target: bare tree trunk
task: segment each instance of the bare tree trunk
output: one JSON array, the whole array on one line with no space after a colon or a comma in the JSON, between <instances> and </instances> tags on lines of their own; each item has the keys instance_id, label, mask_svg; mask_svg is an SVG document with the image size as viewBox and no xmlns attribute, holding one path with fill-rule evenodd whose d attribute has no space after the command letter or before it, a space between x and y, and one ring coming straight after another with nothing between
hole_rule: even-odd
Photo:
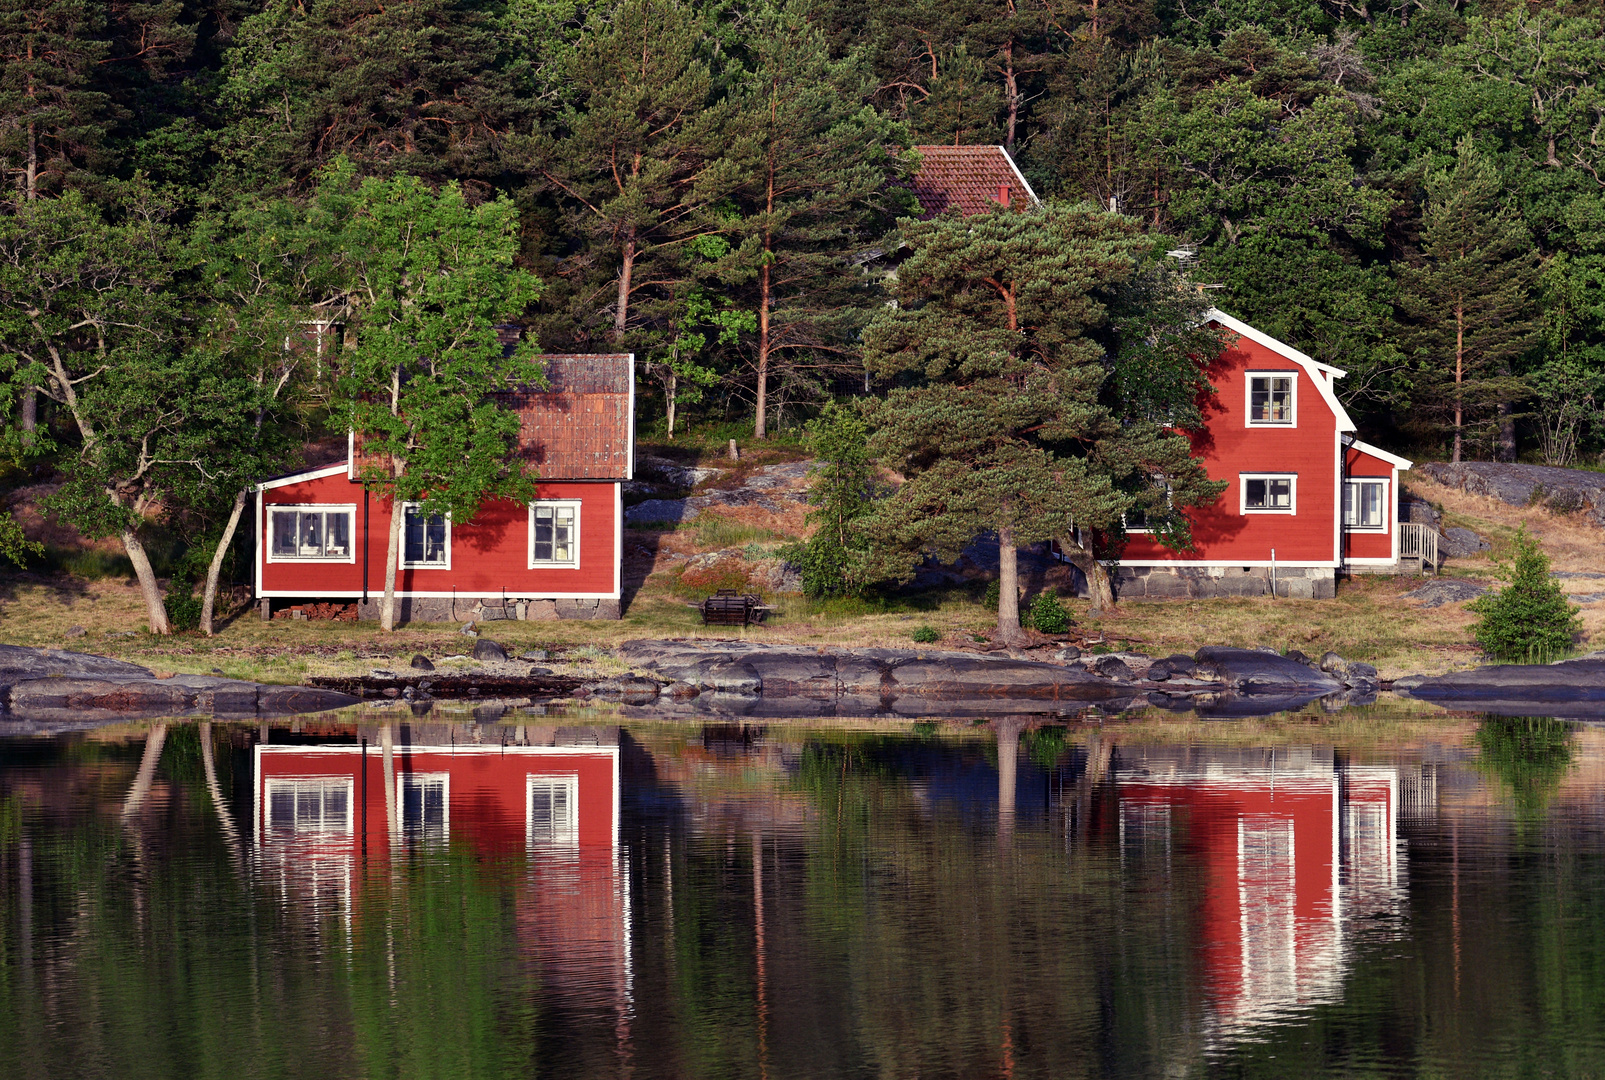
<instances>
[{"instance_id":1,"label":"bare tree trunk","mask_svg":"<svg viewBox=\"0 0 1605 1080\"><path fill-rule=\"evenodd\" d=\"M1091 613L1096 614L1113 609L1115 602L1112 587L1107 571L1097 558L1090 535L1089 534L1085 546L1079 549L1067 540L1061 540L1061 548L1068 553L1073 565L1080 569L1087 580Z\"/></svg>"},{"instance_id":2,"label":"bare tree trunk","mask_svg":"<svg viewBox=\"0 0 1605 1080\"><path fill-rule=\"evenodd\" d=\"M146 603L151 633L167 636L171 631L160 590L152 567L142 542L133 529L125 529L121 534L121 539L131 562L143 597Z\"/></svg>"},{"instance_id":3,"label":"bare tree trunk","mask_svg":"<svg viewBox=\"0 0 1605 1080\"><path fill-rule=\"evenodd\" d=\"M767 383L770 347L769 339L770 291L770 267L766 264L760 268L760 294L756 405L755 438L766 439Z\"/></svg>"},{"instance_id":4,"label":"bare tree trunk","mask_svg":"<svg viewBox=\"0 0 1605 1080\"><path fill-rule=\"evenodd\" d=\"M1462 393L1464 350L1464 309L1462 305L1457 305L1455 311L1457 332L1455 374L1454 437L1453 443L1452 464L1461 462L1462 448L1463 402Z\"/></svg>"},{"instance_id":5,"label":"bare tree trunk","mask_svg":"<svg viewBox=\"0 0 1605 1080\"><path fill-rule=\"evenodd\" d=\"M997 630L998 640L1010 645L1022 643L1028 638L1020 627L1019 605L1018 552L1012 528L1006 526L999 529L999 604Z\"/></svg>"},{"instance_id":6,"label":"bare tree trunk","mask_svg":"<svg viewBox=\"0 0 1605 1080\"><path fill-rule=\"evenodd\" d=\"M1015 149L1017 125L1020 101L1017 75L1013 62L1013 38L1009 37L1005 42L1003 49L1004 64L1003 71L1007 115L1006 136L1006 151L1012 155ZM1012 2L1009 6L1011 15L1013 11Z\"/></svg>"},{"instance_id":7,"label":"bare tree trunk","mask_svg":"<svg viewBox=\"0 0 1605 1080\"><path fill-rule=\"evenodd\" d=\"M121 816L125 820L138 813L151 787L167 733L167 724L163 722L153 725L147 736L141 758L141 762L134 781L123 805Z\"/></svg>"},{"instance_id":8,"label":"bare tree trunk","mask_svg":"<svg viewBox=\"0 0 1605 1080\"><path fill-rule=\"evenodd\" d=\"M391 501L391 515L387 545L385 584L380 616L381 629L387 632L394 631L396 624L396 584L400 559L401 537L405 514L403 504L394 496Z\"/></svg>"},{"instance_id":9,"label":"bare tree trunk","mask_svg":"<svg viewBox=\"0 0 1605 1080\"><path fill-rule=\"evenodd\" d=\"M669 442L674 440L676 417L677 376L671 369L664 384L667 398L667 435Z\"/></svg>"},{"instance_id":10,"label":"bare tree trunk","mask_svg":"<svg viewBox=\"0 0 1605 1080\"><path fill-rule=\"evenodd\" d=\"M38 390L33 387L28 387L22 392L20 407L20 425L23 432L29 436L37 430L38 399Z\"/></svg>"},{"instance_id":11,"label":"bare tree trunk","mask_svg":"<svg viewBox=\"0 0 1605 1080\"><path fill-rule=\"evenodd\" d=\"M387 841L392 848L398 846L401 838L398 813L392 725L384 724L380 730L385 790L385 801L387 821Z\"/></svg>"},{"instance_id":12,"label":"bare tree trunk","mask_svg":"<svg viewBox=\"0 0 1605 1080\"><path fill-rule=\"evenodd\" d=\"M997 747L999 787L998 792L998 835L1001 844L1007 844L1012 835L1016 812L1018 741L1024 723L1018 717L1000 718L995 724Z\"/></svg>"},{"instance_id":13,"label":"bare tree trunk","mask_svg":"<svg viewBox=\"0 0 1605 1080\"><path fill-rule=\"evenodd\" d=\"M205 636L213 636L215 606L221 567L236 532L250 489L242 488L237 495L227 524L209 565L203 592L203 601L199 627Z\"/></svg>"},{"instance_id":14,"label":"bare tree trunk","mask_svg":"<svg viewBox=\"0 0 1605 1080\"><path fill-rule=\"evenodd\" d=\"M1500 420L1497 459L1502 462L1514 462L1516 458L1516 438L1513 406L1508 402L1499 402L1498 409Z\"/></svg>"},{"instance_id":15,"label":"bare tree trunk","mask_svg":"<svg viewBox=\"0 0 1605 1080\"><path fill-rule=\"evenodd\" d=\"M623 334L627 324L633 267L637 252L635 236L632 232L625 240L621 248L622 263L620 272L614 321L613 336L616 342Z\"/></svg>"}]
</instances>

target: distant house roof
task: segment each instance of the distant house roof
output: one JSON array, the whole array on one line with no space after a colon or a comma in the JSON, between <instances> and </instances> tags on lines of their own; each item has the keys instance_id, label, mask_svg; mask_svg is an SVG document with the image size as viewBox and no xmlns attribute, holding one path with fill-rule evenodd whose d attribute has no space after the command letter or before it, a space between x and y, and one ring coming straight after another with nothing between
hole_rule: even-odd
<instances>
[{"instance_id":1,"label":"distant house roof","mask_svg":"<svg viewBox=\"0 0 1605 1080\"><path fill-rule=\"evenodd\" d=\"M913 180L913 190L926 216L931 216L955 206L964 215L983 213L1000 203L1000 195L1006 192L1008 201L1022 200L1028 204L1037 204L1039 200L1003 146L962 146L922 145L914 148L921 156L921 165Z\"/></svg>"}]
</instances>

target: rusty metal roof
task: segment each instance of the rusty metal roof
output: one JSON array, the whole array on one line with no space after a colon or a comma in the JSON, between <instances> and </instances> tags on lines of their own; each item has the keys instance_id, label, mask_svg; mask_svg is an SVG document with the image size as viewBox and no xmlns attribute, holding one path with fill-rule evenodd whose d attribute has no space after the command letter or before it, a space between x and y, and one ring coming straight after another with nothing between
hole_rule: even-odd
<instances>
[{"instance_id":1,"label":"rusty metal roof","mask_svg":"<svg viewBox=\"0 0 1605 1080\"><path fill-rule=\"evenodd\" d=\"M927 218L955 206L963 216L982 213L1000 204L1004 195L1011 205L1017 200L1033 205L1039 201L1003 146L958 146L922 145L914 148L921 156L921 164L912 182L913 190Z\"/></svg>"}]
</instances>

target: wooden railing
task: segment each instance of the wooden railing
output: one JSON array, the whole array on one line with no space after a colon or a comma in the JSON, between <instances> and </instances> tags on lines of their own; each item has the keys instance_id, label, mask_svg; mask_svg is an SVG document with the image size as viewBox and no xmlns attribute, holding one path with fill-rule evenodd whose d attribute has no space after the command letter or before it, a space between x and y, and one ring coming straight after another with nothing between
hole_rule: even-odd
<instances>
[{"instance_id":1,"label":"wooden railing","mask_svg":"<svg viewBox=\"0 0 1605 1080\"><path fill-rule=\"evenodd\" d=\"M1414 523L1399 523L1400 535L1400 561L1411 559L1419 560L1422 572L1435 572L1438 566L1438 544L1439 536L1435 529L1427 525Z\"/></svg>"}]
</instances>

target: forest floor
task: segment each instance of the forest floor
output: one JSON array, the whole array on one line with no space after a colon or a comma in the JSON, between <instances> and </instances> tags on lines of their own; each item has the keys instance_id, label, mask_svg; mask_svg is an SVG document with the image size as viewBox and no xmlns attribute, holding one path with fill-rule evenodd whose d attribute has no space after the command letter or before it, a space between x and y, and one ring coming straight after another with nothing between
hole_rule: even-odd
<instances>
[{"instance_id":1,"label":"forest floor","mask_svg":"<svg viewBox=\"0 0 1605 1080\"><path fill-rule=\"evenodd\" d=\"M913 631L929 625L942 639L932 648L973 647L995 627L995 613L983 607L984 569L971 582L903 593L885 599L816 601L766 588L778 567L777 550L806 532L804 504L779 499L777 511L751 505L722 508L675 527L627 528L624 533L629 601L624 618L615 622L495 621L479 628L514 654L531 649L549 649L553 672L583 676L623 671L610 646L635 637L734 638L820 646L911 646ZM416 652L439 659L468 652L473 644L457 624L415 624L385 635L372 623L276 620L264 624L248 604L229 613L211 639L192 632L161 640L146 634L143 604L132 581L114 574L95 578L60 572L0 574L0 642L76 649L133 660L156 669L279 682L405 666ZM1384 678L1470 667L1482 661L1463 602L1426 609L1403 595L1424 582L1416 577L1363 576L1342 582L1333 601L1258 598L1122 602L1112 614L1090 620L1085 599L1063 600L1081 631L1103 638L1108 647L1162 656L1210 645L1265 646L1317 655L1328 650L1375 664ZM1589 573L1605 569L1605 532L1578 515L1559 516L1541 507L1517 508L1418 478L1406 479L1407 490L1442 507L1446 524L1469 527L1493 542L1490 552L1448 562L1442 573L1495 583L1496 561L1508 556L1515 531L1524 524L1538 537L1557 571ZM746 628L702 627L695 602L719 585L762 591L773 610L767 624ZM651 447L648 452L722 471L696 488L698 493L739 484L758 467L801 458L796 449L774 448L733 463L683 447ZM1605 600L1581 605L1585 632L1580 651L1605 643ZM1605 593L1605 581L1562 579L1569 593Z\"/></svg>"}]
</instances>

